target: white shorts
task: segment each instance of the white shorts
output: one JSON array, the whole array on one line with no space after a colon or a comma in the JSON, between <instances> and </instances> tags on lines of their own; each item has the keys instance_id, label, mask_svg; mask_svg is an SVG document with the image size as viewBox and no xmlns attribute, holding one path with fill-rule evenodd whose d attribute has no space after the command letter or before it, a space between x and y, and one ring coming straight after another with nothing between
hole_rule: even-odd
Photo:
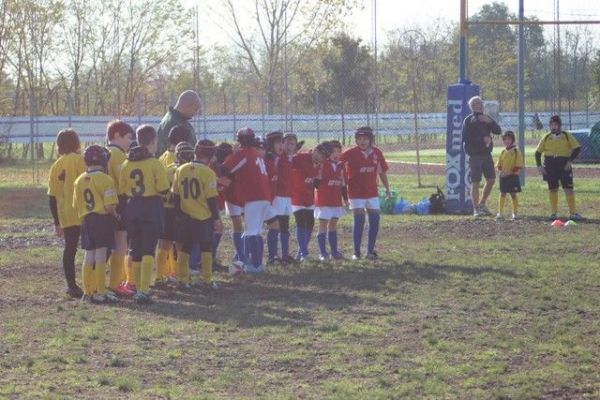
<instances>
[{"instance_id":1,"label":"white shorts","mask_svg":"<svg viewBox=\"0 0 600 400\"><path fill-rule=\"evenodd\" d=\"M308 206L302 206L292 205L292 211L294 212L302 210L314 210L315 208L315 206L314 205Z\"/></svg>"},{"instance_id":2,"label":"white shorts","mask_svg":"<svg viewBox=\"0 0 600 400\"><path fill-rule=\"evenodd\" d=\"M272 207L275 214L274 216L289 216L292 214L292 210L291 197L287 197L275 196L272 203Z\"/></svg>"},{"instance_id":3,"label":"white shorts","mask_svg":"<svg viewBox=\"0 0 600 400\"><path fill-rule=\"evenodd\" d=\"M271 206L269 201L265 200L261 200L257 201L252 201L245 204L244 209L244 222L245 226L244 235L247 236L255 236L261 234L263 224L268 214L269 210Z\"/></svg>"},{"instance_id":4,"label":"white shorts","mask_svg":"<svg viewBox=\"0 0 600 400\"><path fill-rule=\"evenodd\" d=\"M325 220L338 219L342 217L345 213L344 207L320 207L316 206L314 210L314 215L315 219L321 219Z\"/></svg>"},{"instance_id":5,"label":"white shorts","mask_svg":"<svg viewBox=\"0 0 600 400\"><path fill-rule=\"evenodd\" d=\"M242 207L226 201L225 203L225 207L226 215L229 217L233 217L242 216L244 211L244 208Z\"/></svg>"},{"instance_id":6,"label":"white shorts","mask_svg":"<svg viewBox=\"0 0 600 400\"><path fill-rule=\"evenodd\" d=\"M380 206L379 197L374 197L366 199L350 198L349 200L350 208L353 209L366 209L379 210Z\"/></svg>"}]
</instances>

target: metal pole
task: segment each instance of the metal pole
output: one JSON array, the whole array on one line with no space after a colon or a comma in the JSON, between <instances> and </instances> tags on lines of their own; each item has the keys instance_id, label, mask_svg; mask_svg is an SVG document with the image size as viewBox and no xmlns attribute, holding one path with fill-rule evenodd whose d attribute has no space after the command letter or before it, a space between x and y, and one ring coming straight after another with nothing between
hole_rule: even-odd
<instances>
[{"instance_id":1,"label":"metal pole","mask_svg":"<svg viewBox=\"0 0 600 400\"><path fill-rule=\"evenodd\" d=\"M34 97L33 90L31 90L30 95L30 134L30 156L32 171L32 183L35 183L35 169L34 148L34 137L35 133L34 114Z\"/></svg>"},{"instance_id":2,"label":"metal pole","mask_svg":"<svg viewBox=\"0 0 600 400\"><path fill-rule=\"evenodd\" d=\"M316 124L317 142L320 143L320 112L319 95L317 91L315 94L315 106Z\"/></svg>"},{"instance_id":3,"label":"metal pole","mask_svg":"<svg viewBox=\"0 0 600 400\"><path fill-rule=\"evenodd\" d=\"M525 121L524 86L524 77L525 71L524 67L525 57L525 49L524 26L525 25L521 24L518 27L518 125L519 147L522 155L524 156L525 146ZM518 17L520 22L524 20L524 0L519 0L519 13ZM525 168L521 168L520 173L520 179L522 184L525 185Z\"/></svg>"},{"instance_id":4,"label":"metal pole","mask_svg":"<svg viewBox=\"0 0 600 400\"><path fill-rule=\"evenodd\" d=\"M467 63L467 40L466 42L468 28L467 21L467 6L466 4L467 0L461 0L460 7L460 31L459 54L459 69L460 83L466 83L467 79L466 67Z\"/></svg>"},{"instance_id":5,"label":"metal pole","mask_svg":"<svg viewBox=\"0 0 600 400\"><path fill-rule=\"evenodd\" d=\"M417 89L416 84L416 79L415 75L417 68L416 62L413 61L412 83L413 95L413 107L414 117L415 139L416 153L417 169L417 173L418 187L422 187L421 176L420 151L420 139L418 119L418 114L419 110L418 105Z\"/></svg>"}]
</instances>

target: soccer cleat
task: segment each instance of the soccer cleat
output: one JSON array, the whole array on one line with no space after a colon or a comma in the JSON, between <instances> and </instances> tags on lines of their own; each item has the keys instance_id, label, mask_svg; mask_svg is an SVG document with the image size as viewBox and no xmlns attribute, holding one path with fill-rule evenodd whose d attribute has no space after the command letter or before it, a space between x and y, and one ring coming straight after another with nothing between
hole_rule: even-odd
<instances>
[{"instance_id":1,"label":"soccer cleat","mask_svg":"<svg viewBox=\"0 0 600 400\"><path fill-rule=\"evenodd\" d=\"M196 277L200 275L200 270L198 269L190 269L190 274L192 277Z\"/></svg>"},{"instance_id":2,"label":"soccer cleat","mask_svg":"<svg viewBox=\"0 0 600 400\"><path fill-rule=\"evenodd\" d=\"M551 221L553 221L557 219L558 218L556 213L554 213L550 215L548 219Z\"/></svg>"},{"instance_id":3,"label":"soccer cleat","mask_svg":"<svg viewBox=\"0 0 600 400\"><path fill-rule=\"evenodd\" d=\"M246 272L250 274L255 273L263 273L264 271L264 267L261 265L257 266L259 267L247 266L246 267Z\"/></svg>"},{"instance_id":4,"label":"soccer cleat","mask_svg":"<svg viewBox=\"0 0 600 400\"><path fill-rule=\"evenodd\" d=\"M473 217L478 218L482 216L483 215L480 211L478 207L476 207L475 209L474 207L473 213Z\"/></svg>"},{"instance_id":5,"label":"soccer cleat","mask_svg":"<svg viewBox=\"0 0 600 400\"><path fill-rule=\"evenodd\" d=\"M128 290L131 291L134 295L137 291L137 289L136 285L129 282L125 282L123 286Z\"/></svg>"},{"instance_id":6,"label":"soccer cleat","mask_svg":"<svg viewBox=\"0 0 600 400\"><path fill-rule=\"evenodd\" d=\"M484 205L480 205L478 208L480 215L487 216L491 216L492 214L485 204Z\"/></svg>"},{"instance_id":7,"label":"soccer cleat","mask_svg":"<svg viewBox=\"0 0 600 400\"><path fill-rule=\"evenodd\" d=\"M374 261L378 259L378 254L376 252L372 252L368 254L367 253L366 259L369 260Z\"/></svg>"},{"instance_id":8,"label":"soccer cleat","mask_svg":"<svg viewBox=\"0 0 600 400\"><path fill-rule=\"evenodd\" d=\"M343 254L339 252L332 254L332 258L335 260L343 260L344 258Z\"/></svg>"},{"instance_id":9,"label":"soccer cleat","mask_svg":"<svg viewBox=\"0 0 600 400\"><path fill-rule=\"evenodd\" d=\"M83 291L80 287L76 286L75 285L74 287L67 289L66 294L71 297L76 299L80 299L84 295Z\"/></svg>"},{"instance_id":10,"label":"soccer cleat","mask_svg":"<svg viewBox=\"0 0 600 400\"><path fill-rule=\"evenodd\" d=\"M361 255L359 254L353 254L352 259L353 261L357 261L361 259Z\"/></svg>"},{"instance_id":11,"label":"soccer cleat","mask_svg":"<svg viewBox=\"0 0 600 400\"><path fill-rule=\"evenodd\" d=\"M294 257L287 255L289 256L284 257L281 259L281 263L284 265L293 264L297 261L296 260Z\"/></svg>"},{"instance_id":12,"label":"soccer cleat","mask_svg":"<svg viewBox=\"0 0 600 400\"><path fill-rule=\"evenodd\" d=\"M521 218L517 215L519 214L513 213L511 218L513 222L514 221L518 220Z\"/></svg>"},{"instance_id":13,"label":"soccer cleat","mask_svg":"<svg viewBox=\"0 0 600 400\"><path fill-rule=\"evenodd\" d=\"M114 303L118 302L118 297L113 293L109 291L104 296L105 299L107 303Z\"/></svg>"},{"instance_id":14,"label":"soccer cleat","mask_svg":"<svg viewBox=\"0 0 600 400\"><path fill-rule=\"evenodd\" d=\"M106 295L96 294L92 296L91 297L91 302L95 304L103 304L107 303Z\"/></svg>"},{"instance_id":15,"label":"soccer cleat","mask_svg":"<svg viewBox=\"0 0 600 400\"><path fill-rule=\"evenodd\" d=\"M496 221L499 222L504 221L504 216L500 213L498 213L495 218Z\"/></svg>"},{"instance_id":16,"label":"soccer cleat","mask_svg":"<svg viewBox=\"0 0 600 400\"><path fill-rule=\"evenodd\" d=\"M299 262L306 262L310 260L310 256L308 254L306 255L302 255L300 258Z\"/></svg>"},{"instance_id":17,"label":"soccer cleat","mask_svg":"<svg viewBox=\"0 0 600 400\"><path fill-rule=\"evenodd\" d=\"M569 219L573 221L578 222L585 220L585 218L578 213L577 213L570 215Z\"/></svg>"},{"instance_id":18,"label":"soccer cleat","mask_svg":"<svg viewBox=\"0 0 600 400\"><path fill-rule=\"evenodd\" d=\"M92 296L90 296L85 294L81 296L81 302L92 303Z\"/></svg>"},{"instance_id":19,"label":"soccer cleat","mask_svg":"<svg viewBox=\"0 0 600 400\"><path fill-rule=\"evenodd\" d=\"M329 255L321 255L319 258L320 261L323 262L329 261L330 259Z\"/></svg>"},{"instance_id":20,"label":"soccer cleat","mask_svg":"<svg viewBox=\"0 0 600 400\"><path fill-rule=\"evenodd\" d=\"M134 296L136 292L135 291L130 289L125 282L122 282L115 290L115 292L117 296L125 297L129 297Z\"/></svg>"},{"instance_id":21,"label":"soccer cleat","mask_svg":"<svg viewBox=\"0 0 600 400\"><path fill-rule=\"evenodd\" d=\"M138 291L134 297L134 301L138 304L150 304L154 303L154 302L151 296L140 291Z\"/></svg>"}]
</instances>

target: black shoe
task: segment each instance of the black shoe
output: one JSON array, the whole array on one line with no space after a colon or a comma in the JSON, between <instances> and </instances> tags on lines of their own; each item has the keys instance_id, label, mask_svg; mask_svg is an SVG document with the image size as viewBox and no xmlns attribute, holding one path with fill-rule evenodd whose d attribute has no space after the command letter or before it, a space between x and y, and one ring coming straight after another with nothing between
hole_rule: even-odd
<instances>
[{"instance_id":1,"label":"black shoe","mask_svg":"<svg viewBox=\"0 0 600 400\"><path fill-rule=\"evenodd\" d=\"M366 259L373 261L378 259L378 254L374 251L368 254L367 253Z\"/></svg>"},{"instance_id":2,"label":"black shoe","mask_svg":"<svg viewBox=\"0 0 600 400\"><path fill-rule=\"evenodd\" d=\"M67 295L73 298L79 299L82 298L83 294L84 294L82 289L80 287L76 286L69 288L66 292Z\"/></svg>"},{"instance_id":3,"label":"black shoe","mask_svg":"<svg viewBox=\"0 0 600 400\"><path fill-rule=\"evenodd\" d=\"M294 264L297 261L291 256L290 255L283 257L281 260L281 264L284 265Z\"/></svg>"}]
</instances>

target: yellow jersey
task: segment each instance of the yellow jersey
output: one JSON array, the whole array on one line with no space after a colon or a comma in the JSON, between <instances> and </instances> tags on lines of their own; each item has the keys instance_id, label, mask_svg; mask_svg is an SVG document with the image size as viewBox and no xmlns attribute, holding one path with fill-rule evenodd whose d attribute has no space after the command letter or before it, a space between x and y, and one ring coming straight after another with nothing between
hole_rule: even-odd
<instances>
[{"instance_id":1,"label":"yellow jersey","mask_svg":"<svg viewBox=\"0 0 600 400\"><path fill-rule=\"evenodd\" d=\"M101 171L96 171L86 172L79 176L75 182L74 187L73 206L78 212L79 218L82 219L87 215L93 213L105 215L106 213L105 206L116 205L118 202L117 193L113 179L108 175Z\"/></svg>"},{"instance_id":2,"label":"yellow jersey","mask_svg":"<svg viewBox=\"0 0 600 400\"><path fill-rule=\"evenodd\" d=\"M167 167L176 162L176 156L174 151L170 150L166 150L159 158L159 161L166 167Z\"/></svg>"},{"instance_id":3,"label":"yellow jersey","mask_svg":"<svg viewBox=\"0 0 600 400\"><path fill-rule=\"evenodd\" d=\"M558 136L551 133L546 134L541 140L537 147L536 151L550 157L570 157L573 150L580 147L580 145L576 139L572 134L563 131Z\"/></svg>"},{"instance_id":4,"label":"yellow jersey","mask_svg":"<svg viewBox=\"0 0 600 400\"><path fill-rule=\"evenodd\" d=\"M110 158L107 167L107 171L108 175L112 178L116 187L118 187L118 184L120 176L120 172L123 164L127 157L125 151L120 147L116 145L110 144L107 147L110 153Z\"/></svg>"},{"instance_id":5,"label":"yellow jersey","mask_svg":"<svg viewBox=\"0 0 600 400\"><path fill-rule=\"evenodd\" d=\"M86 166L81 154L77 153L71 153L60 156L51 167L49 174L48 187L48 195L56 198L58 217L60 226L64 229L73 226L80 226L80 221L77 212L73 206L74 182L80 175L86 171Z\"/></svg>"},{"instance_id":6,"label":"yellow jersey","mask_svg":"<svg viewBox=\"0 0 600 400\"><path fill-rule=\"evenodd\" d=\"M161 192L167 191L170 187L165 169L158 159L152 157L137 161L126 160L121 169L118 186L118 194L130 197L148 197L159 196Z\"/></svg>"},{"instance_id":7,"label":"yellow jersey","mask_svg":"<svg viewBox=\"0 0 600 400\"><path fill-rule=\"evenodd\" d=\"M167 178L170 186L172 188L175 176L175 173L179 165L173 163L168 166L166 170L167 174ZM174 196L171 190L168 193L162 196L164 208L174 208Z\"/></svg>"},{"instance_id":8,"label":"yellow jersey","mask_svg":"<svg viewBox=\"0 0 600 400\"><path fill-rule=\"evenodd\" d=\"M216 175L212 169L200 162L193 161L180 166L176 171L172 191L174 195L179 196L181 209L184 213L193 218L199 220L205 220L211 218L212 214L207 200L218 196Z\"/></svg>"},{"instance_id":9,"label":"yellow jersey","mask_svg":"<svg viewBox=\"0 0 600 400\"><path fill-rule=\"evenodd\" d=\"M509 149L503 149L498 160L497 164L497 168L507 174L516 174L523 166L523 159L520 151L515 145Z\"/></svg>"}]
</instances>

